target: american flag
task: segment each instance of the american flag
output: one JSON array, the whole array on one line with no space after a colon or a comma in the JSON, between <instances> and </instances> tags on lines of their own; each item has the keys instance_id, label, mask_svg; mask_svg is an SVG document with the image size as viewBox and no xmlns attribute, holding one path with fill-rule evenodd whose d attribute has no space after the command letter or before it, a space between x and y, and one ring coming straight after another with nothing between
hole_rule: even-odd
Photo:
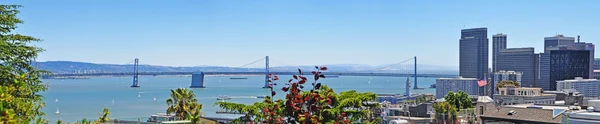
<instances>
[{"instance_id":1,"label":"american flag","mask_svg":"<svg viewBox=\"0 0 600 124\"><path fill-rule=\"evenodd\" d=\"M487 86L487 81L483 80L479 80L478 82L478 86L481 87L485 86L486 84Z\"/></svg>"}]
</instances>

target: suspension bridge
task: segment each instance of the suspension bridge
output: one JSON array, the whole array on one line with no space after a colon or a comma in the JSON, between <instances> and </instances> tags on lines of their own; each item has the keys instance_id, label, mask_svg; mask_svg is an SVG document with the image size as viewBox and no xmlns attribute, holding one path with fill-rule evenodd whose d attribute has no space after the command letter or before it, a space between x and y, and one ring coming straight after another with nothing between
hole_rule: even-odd
<instances>
[{"instance_id":1,"label":"suspension bridge","mask_svg":"<svg viewBox=\"0 0 600 124\"><path fill-rule=\"evenodd\" d=\"M268 87L268 83L267 74L274 73L278 75L290 75L299 74L295 71L271 71L269 55L265 57L260 59L243 65L236 68L244 68L250 65L258 63L264 61L264 71L250 71L250 69L247 71L204 71L182 72L150 72L140 71L139 66L139 59L135 58L132 72L108 73L87 73L65 74L55 74L50 76L62 77L75 76L129 76L133 75L132 87L141 87L137 78L141 75L150 75L154 76L161 75L192 75L191 88L205 88L204 83L204 76L209 75L264 75L265 81L263 87ZM399 77L412 77L414 84L414 89L418 89L417 84L418 82L417 77L446 78L456 77L456 75L446 74L430 74L418 73L417 62L417 57L415 56L400 62L377 68L369 71L353 72L323 72L324 75L347 76L376 76ZM405 72L398 72L398 69L395 70L391 68L399 65L403 65L406 67L402 67ZM305 75L311 75L309 70ZM380 72L385 69L388 72Z\"/></svg>"}]
</instances>

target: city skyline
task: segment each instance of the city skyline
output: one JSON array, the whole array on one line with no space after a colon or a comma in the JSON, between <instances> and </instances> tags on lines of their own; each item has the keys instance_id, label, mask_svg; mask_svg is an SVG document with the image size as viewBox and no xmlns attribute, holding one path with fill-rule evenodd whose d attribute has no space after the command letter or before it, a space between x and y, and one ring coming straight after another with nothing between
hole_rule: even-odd
<instances>
[{"instance_id":1,"label":"city skyline","mask_svg":"<svg viewBox=\"0 0 600 124\"><path fill-rule=\"evenodd\" d=\"M328 1L283 2L279 1L238 2L216 1L182 2L152 1L112 1L40 1L36 2L9 0L0 3L25 5L20 14L26 22L18 28L17 32L38 36L45 41L36 45L46 49L39 57L38 61L54 61L58 60L100 63L122 64L139 57L142 64L173 66L193 66L200 65L233 66L245 64L261 58L267 55L276 60L272 65L353 64L380 65L398 62L417 55L420 63L458 67L459 50L457 41L460 37L460 29L488 27L488 38L492 38L491 34L503 33L510 36L507 47L535 47L538 54L543 51L544 38L559 34L569 37L581 36L582 42L593 43L600 41L600 37L595 37L594 33L600 18L594 16L595 1L581 1L575 2L549 1L539 2L527 1L493 2L480 1L458 2L439 1L436 5L418 1L382 1L376 2L356 1L350 2ZM511 9L491 8L483 6L491 3L498 5L512 5ZM304 49L301 53L289 49ZM539 9L558 7L563 9ZM320 60L313 63L312 59Z\"/></svg>"}]
</instances>

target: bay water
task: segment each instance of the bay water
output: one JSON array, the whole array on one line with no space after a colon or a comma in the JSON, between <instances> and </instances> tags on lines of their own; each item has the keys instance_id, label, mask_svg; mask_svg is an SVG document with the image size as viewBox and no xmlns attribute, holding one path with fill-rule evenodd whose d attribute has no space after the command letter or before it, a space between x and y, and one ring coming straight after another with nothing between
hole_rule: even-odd
<instances>
[{"instance_id":1,"label":"bay water","mask_svg":"<svg viewBox=\"0 0 600 124\"><path fill-rule=\"evenodd\" d=\"M49 84L49 89L41 94L45 96L46 106L42 109L46 114L45 118L53 123L60 119L67 122L73 122L85 118L93 120L98 119L104 107L110 110L110 119L135 120L140 120L144 122L153 114L166 112L167 105L165 101L170 97L170 89L181 88L189 88L191 81L191 77L187 76L141 76L139 79L140 88L130 88L132 81L132 77L93 77L89 79L44 79L43 81ZM270 90L262 88L264 84L264 76L205 76L205 88L196 88L192 89L203 106L202 110L203 116L235 118L241 116L232 114L216 114L216 111L220 110L219 106L214 106L217 97L224 94L233 98L226 101L247 104L262 101L262 99L255 97L259 95L270 95ZM341 76L336 78L326 78L318 81L328 86L338 93L343 91L354 90L361 92L368 92L392 94L402 94L405 90L404 88L407 77L345 76ZM435 89L429 89L428 86L435 83L435 78L418 78L418 86L425 89L412 91L418 93L435 94ZM285 75L279 75L281 80L276 82L275 90L277 93L276 98L282 99L285 94L280 88L293 76ZM308 81L305 85L305 89L309 90L311 81ZM61 113L58 115L54 114L57 110ZM246 79L229 79L232 78L248 78Z\"/></svg>"}]
</instances>

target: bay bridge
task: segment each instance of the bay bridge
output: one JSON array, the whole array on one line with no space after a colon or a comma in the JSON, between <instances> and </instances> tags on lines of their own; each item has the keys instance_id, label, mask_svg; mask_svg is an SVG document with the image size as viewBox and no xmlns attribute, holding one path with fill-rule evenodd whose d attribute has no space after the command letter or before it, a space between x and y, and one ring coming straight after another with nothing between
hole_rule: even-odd
<instances>
[{"instance_id":1,"label":"bay bridge","mask_svg":"<svg viewBox=\"0 0 600 124\"><path fill-rule=\"evenodd\" d=\"M133 83L131 87L140 87L138 79L139 75L149 75L153 76L162 75L192 75L191 88L204 88L204 76L207 75L261 75L265 77L265 83L263 87L268 87L268 82L267 76L268 74L287 75L291 75L298 74L298 72L286 71L271 72L269 65L269 56L266 57L239 67L244 67L264 60L265 64L264 71L255 72L251 71L219 71L205 71L183 72L140 72L138 67L139 65L139 59L134 59L134 68L133 72L107 73L83 73L61 74L57 74L49 75L49 77L55 77L78 76L129 76L133 75ZM376 76L399 77L413 77L414 83L414 89L417 89L417 77L445 78L455 77L458 75L444 74L419 74L417 67L417 57L415 56L400 62L382 67L375 69L375 71L379 70L383 70L390 67L402 64L406 64L411 66L411 71L407 72L398 73L382 72L368 72L364 71L358 72L332 72L328 71L323 73L324 75L347 76ZM312 75L309 70L306 70L305 75Z\"/></svg>"}]
</instances>

